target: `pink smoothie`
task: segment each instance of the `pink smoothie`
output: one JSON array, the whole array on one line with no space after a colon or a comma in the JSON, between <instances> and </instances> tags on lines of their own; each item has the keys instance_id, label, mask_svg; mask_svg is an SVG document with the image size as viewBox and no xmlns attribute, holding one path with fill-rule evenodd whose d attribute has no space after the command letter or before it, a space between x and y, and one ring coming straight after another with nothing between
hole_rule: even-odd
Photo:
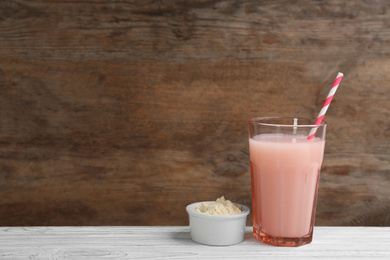
<instances>
[{"instance_id":1,"label":"pink smoothie","mask_svg":"<svg viewBox=\"0 0 390 260\"><path fill-rule=\"evenodd\" d=\"M307 141L305 136L300 136L269 134L262 134L249 139L252 183L253 223L255 234L261 232L273 237L302 237L312 232L312 223L314 223L318 181L324 151L325 141L318 138L311 141Z\"/></svg>"}]
</instances>

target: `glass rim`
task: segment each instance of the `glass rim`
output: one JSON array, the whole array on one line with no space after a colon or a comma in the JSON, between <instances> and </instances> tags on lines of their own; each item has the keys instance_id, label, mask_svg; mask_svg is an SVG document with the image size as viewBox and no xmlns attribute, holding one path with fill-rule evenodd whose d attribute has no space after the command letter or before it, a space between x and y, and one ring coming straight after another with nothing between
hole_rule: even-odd
<instances>
[{"instance_id":1,"label":"glass rim","mask_svg":"<svg viewBox=\"0 0 390 260\"><path fill-rule=\"evenodd\" d=\"M298 125L290 124L283 124L273 123L257 122L253 120L278 119L298 119L298 121L301 120L307 120L309 121L313 119L311 119L302 117L286 117L280 116L282 117L255 117L248 120L248 124L257 125L271 126L278 127L295 127L302 128L309 127L311 128L316 127L320 127L325 126L327 125L326 121L322 121L321 124L306 124L302 125L296 124ZM315 119L313 120L314 121L315 121Z\"/></svg>"}]
</instances>

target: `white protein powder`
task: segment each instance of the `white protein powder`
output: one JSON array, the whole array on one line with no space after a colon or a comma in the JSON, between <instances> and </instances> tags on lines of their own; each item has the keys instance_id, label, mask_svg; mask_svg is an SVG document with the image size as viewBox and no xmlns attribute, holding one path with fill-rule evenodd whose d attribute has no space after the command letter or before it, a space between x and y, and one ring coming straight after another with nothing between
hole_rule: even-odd
<instances>
[{"instance_id":1,"label":"white protein powder","mask_svg":"<svg viewBox=\"0 0 390 260\"><path fill-rule=\"evenodd\" d=\"M210 215L229 215L238 214L242 213L241 207L239 206L234 205L230 200L225 200L224 196L220 197L222 198L218 198L215 202L203 202L197 206L194 210L196 212L205 214Z\"/></svg>"}]
</instances>

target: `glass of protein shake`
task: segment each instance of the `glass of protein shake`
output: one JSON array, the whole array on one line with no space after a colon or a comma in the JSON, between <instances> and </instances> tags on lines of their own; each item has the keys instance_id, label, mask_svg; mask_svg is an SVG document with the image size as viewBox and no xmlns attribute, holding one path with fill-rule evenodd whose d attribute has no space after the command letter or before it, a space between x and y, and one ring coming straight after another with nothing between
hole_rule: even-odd
<instances>
[{"instance_id":1,"label":"glass of protein shake","mask_svg":"<svg viewBox=\"0 0 390 260\"><path fill-rule=\"evenodd\" d=\"M311 124L315 120L289 117L260 117L249 120L249 140L251 175L253 224L253 234L260 242L277 246L300 246L310 243L312 239L319 179L325 144L326 122L316 125Z\"/></svg>"}]
</instances>

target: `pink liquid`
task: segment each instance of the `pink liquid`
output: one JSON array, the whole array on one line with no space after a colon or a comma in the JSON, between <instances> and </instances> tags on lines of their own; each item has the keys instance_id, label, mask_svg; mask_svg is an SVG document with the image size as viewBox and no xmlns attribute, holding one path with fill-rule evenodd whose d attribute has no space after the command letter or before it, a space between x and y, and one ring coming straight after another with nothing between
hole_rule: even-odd
<instances>
[{"instance_id":1,"label":"pink liquid","mask_svg":"<svg viewBox=\"0 0 390 260\"><path fill-rule=\"evenodd\" d=\"M267 243L281 245L288 245L285 238L298 238L307 237L307 243L311 243L311 237L314 223L317 191L320 169L322 164L325 141L318 138L310 142L306 140L306 136L288 135L265 134L256 136L249 139L252 185L253 223L255 237L261 241ZM295 246L294 239L292 239L290 246Z\"/></svg>"}]
</instances>

